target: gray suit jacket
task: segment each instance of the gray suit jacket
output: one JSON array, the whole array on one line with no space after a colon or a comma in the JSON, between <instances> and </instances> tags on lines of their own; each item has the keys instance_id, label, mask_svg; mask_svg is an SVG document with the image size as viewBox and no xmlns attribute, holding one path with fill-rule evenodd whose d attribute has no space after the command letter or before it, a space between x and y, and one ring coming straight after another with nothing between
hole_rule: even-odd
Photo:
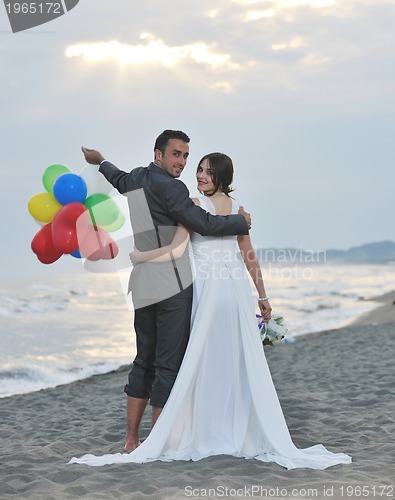
<instances>
[{"instance_id":1,"label":"gray suit jacket","mask_svg":"<svg viewBox=\"0 0 395 500\"><path fill-rule=\"evenodd\" d=\"M152 163L147 167L138 167L128 173L120 170L110 162L106 161L101 164L99 170L114 187L122 194L127 195L133 233L136 247L141 251L151 250L171 243L173 239L178 223L202 235L223 236L242 234L248 234L248 228L244 217L240 215L218 216L213 216L194 204L190 198L189 191L183 182L170 176L162 169ZM192 293L191 288L192 279L188 255L186 251L184 256L177 260L164 263L145 263L134 267L130 278L129 289L132 293L134 302L138 298L149 302L151 298L153 303L174 295L182 290L187 289Z\"/></svg>"}]
</instances>

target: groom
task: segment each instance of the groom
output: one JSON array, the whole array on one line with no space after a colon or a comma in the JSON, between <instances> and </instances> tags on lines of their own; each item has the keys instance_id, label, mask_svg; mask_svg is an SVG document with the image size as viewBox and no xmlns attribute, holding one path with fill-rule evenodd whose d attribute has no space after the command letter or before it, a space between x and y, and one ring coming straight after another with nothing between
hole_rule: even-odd
<instances>
[{"instance_id":1,"label":"groom","mask_svg":"<svg viewBox=\"0 0 395 500\"><path fill-rule=\"evenodd\" d=\"M133 267L129 284L135 310L134 319L137 351L125 390L127 397L127 423L125 451L133 451L139 444L139 428L144 411L149 399L152 406L152 426L156 422L170 393L179 369L189 338L192 297L192 280L187 250L183 257L162 265L150 263ZM202 235L221 236L247 234L251 225L250 215L240 207L239 214L226 216L214 216L206 212L191 201L187 187L178 178L186 165L189 153L189 138L183 131L165 130L157 137L154 147L154 161L146 167L138 167L128 173L120 170L104 158L98 151L82 147L87 163L99 165L99 170L120 193L127 195L131 220L136 246L140 251L151 250L171 243L178 223Z\"/></svg>"}]
</instances>

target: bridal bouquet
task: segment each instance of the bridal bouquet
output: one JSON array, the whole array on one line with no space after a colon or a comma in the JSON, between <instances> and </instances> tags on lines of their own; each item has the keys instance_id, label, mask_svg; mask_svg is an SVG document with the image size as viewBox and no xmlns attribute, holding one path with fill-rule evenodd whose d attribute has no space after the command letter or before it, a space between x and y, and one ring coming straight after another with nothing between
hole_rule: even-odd
<instances>
[{"instance_id":1,"label":"bridal bouquet","mask_svg":"<svg viewBox=\"0 0 395 500\"><path fill-rule=\"evenodd\" d=\"M272 315L272 319L267 322L262 321L262 316L256 313L256 317L258 321L258 326L260 333L261 338L263 345L267 345L274 346L278 342L284 338L288 330L284 324L284 318L279 315Z\"/></svg>"}]
</instances>

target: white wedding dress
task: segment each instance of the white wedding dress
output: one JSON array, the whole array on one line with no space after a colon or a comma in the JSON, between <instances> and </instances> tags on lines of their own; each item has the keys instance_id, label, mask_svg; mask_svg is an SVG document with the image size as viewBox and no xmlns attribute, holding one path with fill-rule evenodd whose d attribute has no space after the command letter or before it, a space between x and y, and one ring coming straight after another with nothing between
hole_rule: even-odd
<instances>
[{"instance_id":1,"label":"white wedding dress","mask_svg":"<svg viewBox=\"0 0 395 500\"><path fill-rule=\"evenodd\" d=\"M291 439L276 392L263 350L255 316L255 301L252 296L250 283L245 266L238 252L237 237L203 237L194 233L191 239L192 259L195 276L191 334L186 353L172 392L157 422L146 440L133 452L100 456L86 455L80 458L74 458L69 462L97 466L119 463L182 460L198 460L214 455L232 455L236 457L253 458L266 462L275 462L289 469L305 467L315 469L324 469L333 465L350 463L352 458L342 453L331 453L322 445L316 445L306 449L297 449ZM207 197L200 199L201 207L214 214L214 206ZM238 213L237 203L233 201L232 213Z\"/></svg>"}]
</instances>

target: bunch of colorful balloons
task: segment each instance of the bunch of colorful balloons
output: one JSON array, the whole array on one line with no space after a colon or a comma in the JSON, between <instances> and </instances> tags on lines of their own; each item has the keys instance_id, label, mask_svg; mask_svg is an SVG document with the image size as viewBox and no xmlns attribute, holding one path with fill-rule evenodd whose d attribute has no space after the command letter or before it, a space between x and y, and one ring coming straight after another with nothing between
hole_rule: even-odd
<instances>
[{"instance_id":1,"label":"bunch of colorful balloons","mask_svg":"<svg viewBox=\"0 0 395 500\"><path fill-rule=\"evenodd\" d=\"M120 229L126 220L123 211L109 194L112 187L98 171L94 166L88 165L81 171L80 175L74 174L67 166L59 164L52 164L45 169L42 179L43 185L46 191L35 195L28 201L28 209L33 218L42 226L31 241L31 248L41 263L50 264L56 261L64 254L69 254L77 258L85 258L93 261L114 259L118 253L118 246L109 233Z\"/></svg>"}]
</instances>

